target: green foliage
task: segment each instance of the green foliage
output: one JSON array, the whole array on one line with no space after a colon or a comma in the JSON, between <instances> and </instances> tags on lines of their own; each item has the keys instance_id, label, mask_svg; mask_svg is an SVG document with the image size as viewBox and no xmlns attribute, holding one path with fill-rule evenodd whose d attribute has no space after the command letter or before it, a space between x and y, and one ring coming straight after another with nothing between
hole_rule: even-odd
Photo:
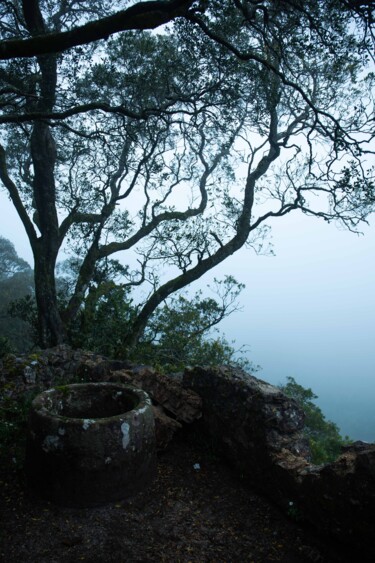
<instances>
[{"instance_id":1,"label":"green foliage","mask_svg":"<svg viewBox=\"0 0 375 563\"><path fill-rule=\"evenodd\" d=\"M14 350L9 340L6 336L0 336L0 359L1 359L8 354L14 352Z\"/></svg>"},{"instance_id":2,"label":"green foliage","mask_svg":"<svg viewBox=\"0 0 375 563\"><path fill-rule=\"evenodd\" d=\"M304 432L309 442L312 454L312 461L316 464L320 464L334 461L341 452L341 447L351 442L347 436L342 437L336 424L326 419L320 408L313 402L317 397L310 388L305 388L296 382L293 377L287 377L287 384L280 386L281 390L288 396L295 399L306 415Z\"/></svg>"},{"instance_id":3,"label":"green foliage","mask_svg":"<svg viewBox=\"0 0 375 563\"><path fill-rule=\"evenodd\" d=\"M8 307L8 314L14 318L18 318L25 322L31 327L35 327L37 323L37 318L36 303L33 295L28 294L18 298L13 299Z\"/></svg>"},{"instance_id":4,"label":"green foliage","mask_svg":"<svg viewBox=\"0 0 375 563\"><path fill-rule=\"evenodd\" d=\"M0 465L8 466L11 462L15 468L21 468L23 464L24 459L26 432L28 417L31 403L34 398L41 390L34 389L32 393L18 396L14 394L14 390L11 384L5 384L1 390L0 413Z\"/></svg>"},{"instance_id":5,"label":"green foliage","mask_svg":"<svg viewBox=\"0 0 375 563\"><path fill-rule=\"evenodd\" d=\"M199 293L191 300L183 296L174 299L155 313L140 341L134 349L128 350L122 342L128 333L131 319L135 314L135 308L127 298L126 290L114 284L108 288L105 295L101 295L93 308L88 302L81 314L79 328L72 331L71 335L74 345L92 350L117 359L129 358L135 361L154 365L163 371L183 369L185 365L206 365L235 364L245 368L256 370L245 358L238 358L236 350L223 336L214 337L209 336L213 315L218 312L218 303L212 298L202 299Z\"/></svg>"},{"instance_id":6,"label":"green foliage","mask_svg":"<svg viewBox=\"0 0 375 563\"><path fill-rule=\"evenodd\" d=\"M33 272L28 263L19 257L16 252L12 243L8 240L0 236L0 356L3 349L4 353L11 351L24 352L30 349L34 341L34 336L30 327L30 319L31 309L36 314L33 296L34 290Z\"/></svg>"},{"instance_id":7,"label":"green foliage","mask_svg":"<svg viewBox=\"0 0 375 563\"><path fill-rule=\"evenodd\" d=\"M151 364L164 371L181 370L187 365L208 365L235 364L253 371L257 369L232 346L223 336L217 335L217 326L221 320L237 309L236 299L244 286L228 275L222 282L214 281L215 297L203 297L200 290L194 296L180 295L167 301L163 306L159 307L150 319L142 336L135 348L129 349L124 343L131 329L131 323L137 313L137 308L133 302L128 287L117 284L105 275L97 277L98 283L91 286L82 308L77 322L72 325L69 334L71 344L76 347L86 348L113 358L122 359L131 359L138 362Z\"/></svg>"},{"instance_id":8,"label":"green foliage","mask_svg":"<svg viewBox=\"0 0 375 563\"><path fill-rule=\"evenodd\" d=\"M118 34L117 15L106 21L106 38L95 41L78 32L79 44L55 54L4 60L1 67L0 178L26 229L34 255L40 343L43 347L62 342L79 316L74 335L79 340L78 328L82 326L84 341L91 321L87 292L91 289L97 315L123 313L118 289L101 287L95 278L98 263L121 251L127 286L146 288L136 296L147 300L126 312L121 331L130 322L128 346L141 337L146 323L158 317L157 309L176 291L184 289L246 244L260 252L270 219L281 218L295 210L330 221L335 219L354 231L375 207L373 171L369 165L373 139L373 74L368 62L373 53L367 9L347 1L253 2L214 1L186 3L187 12L176 10L173 2L164 3L163 26L152 3L142 3L145 13L137 27ZM0 39L15 42L36 34L53 33L42 40L55 51L54 31L74 29L93 20L97 31L101 29L100 17L112 15L130 2L45 0L40 2L0 2ZM78 264L70 280L71 300L57 302L55 265L63 248ZM14 258L14 249L6 241L3 254ZM25 266L18 260L15 271L4 267L7 277ZM113 355L110 342L103 347ZM94 335L93 344L102 338Z\"/></svg>"},{"instance_id":9,"label":"green foliage","mask_svg":"<svg viewBox=\"0 0 375 563\"><path fill-rule=\"evenodd\" d=\"M142 2L146 13L137 27L118 34L117 16L106 22L106 39L79 38L80 45L40 58L16 58L2 61L0 99L1 113L0 179L17 210L29 236L34 255L40 345L46 346L63 341L72 319L81 316L84 331L91 319L82 319L88 287L100 288L95 280L96 264L120 251L127 270L127 285L146 287L147 309L141 302L124 316L133 324L133 341L141 336L146 314L151 318L173 292L183 289L245 245L261 250L270 218L282 217L295 210L328 220L337 220L353 230L374 210L374 182L368 156L373 141L371 68L367 63L373 52L367 9L347 1L239 2L213 0L193 3L186 12L174 9L173 2L165 3L162 27L157 10ZM40 2L2 2L0 8L0 39L17 41L36 34L53 33L44 39L54 52L54 31L74 29L92 20L101 28L100 18L111 15L130 2L44 0ZM55 266L61 248L77 259L78 267L69 281L73 294L64 309L56 298ZM0 238L0 253L12 257L17 269L2 268L8 277L26 266L14 256L12 245ZM97 300L100 311L118 312L116 288Z\"/></svg>"},{"instance_id":10,"label":"green foliage","mask_svg":"<svg viewBox=\"0 0 375 563\"><path fill-rule=\"evenodd\" d=\"M14 276L18 272L30 272L31 268L27 262L18 256L18 255L12 242L0 235L0 281Z\"/></svg>"},{"instance_id":11,"label":"green foliage","mask_svg":"<svg viewBox=\"0 0 375 563\"><path fill-rule=\"evenodd\" d=\"M144 341L141 341L133 352L132 356L141 360L142 362L154 365L161 371L165 372L182 370L187 366L201 365L210 366L228 364L234 364L254 372L256 368L244 357L238 357L238 351L222 336L215 338L210 338L205 335L196 335L182 332L170 334L163 332L161 341L156 343ZM178 318L178 311L173 317Z\"/></svg>"},{"instance_id":12,"label":"green foliage","mask_svg":"<svg viewBox=\"0 0 375 563\"><path fill-rule=\"evenodd\" d=\"M236 308L235 300L244 286L236 282L231 276L227 276L223 282L215 281L215 291L219 299L209 297L203 298L201 290L192 297L181 295L172 299L157 310L155 314L150 321L143 337L134 352L146 362L161 366L166 370L180 370L189 365L212 365L235 364L254 372L257 368L241 355L242 350L236 351L231 344L222 336L213 336L213 331L217 332L216 325L225 317L232 313Z\"/></svg>"},{"instance_id":13,"label":"green foliage","mask_svg":"<svg viewBox=\"0 0 375 563\"><path fill-rule=\"evenodd\" d=\"M139 309L133 302L129 284L118 283L128 274L127 269L115 260L107 260L98 263L82 307L77 318L70 326L68 333L69 343L75 348L85 348L118 359L132 359L138 362L153 364L162 370L179 370L188 365L207 365L236 364L253 372L258 369L241 354L242 350L235 350L231 343L217 333L217 326L221 320L239 308L236 301L244 286L236 281L232 276L226 276L223 281L214 280L213 289L214 297L204 297L201 290L191 297L184 295L169 299L163 306L159 307L150 319L142 336L136 347L131 350L124 344L131 330L132 323ZM31 294L15 299L19 294L10 288L7 314L29 327L29 337L36 341L37 313L35 299ZM59 303L61 308L65 307L73 292L71 281L79 268L79 261L68 260L58 266ZM5 353L9 352L12 341L4 340L3 347Z\"/></svg>"},{"instance_id":14,"label":"green foliage","mask_svg":"<svg viewBox=\"0 0 375 563\"><path fill-rule=\"evenodd\" d=\"M98 285L91 287L77 320L70 328L69 337L71 344L76 347L85 348L105 355L112 358L125 358L127 351L123 345L123 341L129 332L130 323L135 313L135 309L129 296L127 289L120 285L116 285L113 281L105 281Z\"/></svg>"}]
</instances>

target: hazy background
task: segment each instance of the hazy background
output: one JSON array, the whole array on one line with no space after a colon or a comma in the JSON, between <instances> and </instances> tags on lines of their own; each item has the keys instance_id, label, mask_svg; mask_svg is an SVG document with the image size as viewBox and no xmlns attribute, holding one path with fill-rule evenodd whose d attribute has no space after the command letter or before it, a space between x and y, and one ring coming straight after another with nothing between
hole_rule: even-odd
<instances>
[{"instance_id":1,"label":"hazy background","mask_svg":"<svg viewBox=\"0 0 375 563\"><path fill-rule=\"evenodd\" d=\"M368 228L363 228L365 236L358 236L316 219L294 213L271 223L275 257L256 256L252 250L241 250L193 287L204 286L212 278L230 274L247 286L240 297L243 310L234 314L219 325L229 340L234 339L238 347L245 344L250 347L249 358L263 368L257 376L274 384L284 383L287 376L292 376L303 386L311 387L319 397L317 402L327 417L338 424L342 432L355 439L375 441L375 222ZM4 194L0 192L0 234L14 242L18 254L32 264L32 255L20 222Z\"/></svg>"},{"instance_id":2,"label":"hazy background","mask_svg":"<svg viewBox=\"0 0 375 563\"><path fill-rule=\"evenodd\" d=\"M229 272L248 286L241 295L242 311L225 320L221 325L228 337L233 337L239 345L250 344L249 358L263 367L258 376L274 384L284 383L287 376L292 376L301 384L311 388L320 397L317 402L327 417L338 423L343 433L355 438L375 442L375 224L366 229L364 236L358 236L321 221L295 214L274 223L273 234L276 257L263 257L247 252L234 257L220 268L222 272Z\"/></svg>"}]
</instances>

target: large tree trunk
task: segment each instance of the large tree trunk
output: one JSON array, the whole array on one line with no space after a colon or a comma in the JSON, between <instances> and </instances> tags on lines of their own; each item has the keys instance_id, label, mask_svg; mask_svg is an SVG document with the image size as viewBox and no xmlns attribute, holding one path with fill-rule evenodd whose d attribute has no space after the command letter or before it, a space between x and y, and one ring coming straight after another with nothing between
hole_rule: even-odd
<instances>
[{"instance_id":1,"label":"large tree trunk","mask_svg":"<svg viewBox=\"0 0 375 563\"><path fill-rule=\"evenodd\" d=\"M65 338L65 332L57 304L55 276L55 267L60 244L59 226L55 203L55 183L54 179L55 147L54 141L48 126L41 123L35 123L31 141L31 149L34 167L34 201L35 209L34 220L41 234L34 249L35 277L36 299L38 311L39 343L42 347L52 346L63 342Z\"/></svg>"},{"instance_id":2,"label":"large tree trunk","mask_svg":"<svg viewBox=\"0 0 375 563\"><path fill-rule=\"evenodd\" d=\"M40 236L33 245L35 269L35 286L38 315L39 343L43 348L61 343L65 340L65 329L57 305L55 274L55 268L58 252L61 244L58 218L56 206L56 192L54 171L57 153L55 141L50 127L46 122L36 121L33 126L30 145L34 176L33 181L33 204L35 211L33 219L40 232ZM35 110L40 111L52 111L55 103L57 76L57 58L55 54L37 57L40 70L40 77L39 82L40 94L37 99ZM40 8L39 0L22 0L24 18L28 29L32 36L45 34L47 31Z\"/></svg>"},{"instance_id":3,"label":"large tree trunk","mask_svg":"<svg viewBox=\"0 0 375 563\"><path fill-rule=\"evenodd\" d=\"M60 244L59 228L55 202L55 188L54 169L56 157L56 147L50 128L47 124L37 122L34 126L31 138L31 151L34 168L34 180L33 185L35 213L34 220L41 234L34 249L36 299L38 311L39 342L42 347L52 346L63 342L65 337L65 330L58 310L57 303L55 276L55 267Z\"/></svg>"},{"instance_id":4,"label":"large tree trunk","mask_svg":"<svg viewBox=\"0 0 375 563\"><path fill-rule=\"evenodd\" d=\"M38 322L39 344L44 348L63 343L65 340L65 329L58 309L56 293L55 277L54 270L55 262L45 257L49 255L48 248L45 249L42 241L38 249L35 254L35 270L34 268L36 298L38 313Z\"/></svg>"}]
</instances>

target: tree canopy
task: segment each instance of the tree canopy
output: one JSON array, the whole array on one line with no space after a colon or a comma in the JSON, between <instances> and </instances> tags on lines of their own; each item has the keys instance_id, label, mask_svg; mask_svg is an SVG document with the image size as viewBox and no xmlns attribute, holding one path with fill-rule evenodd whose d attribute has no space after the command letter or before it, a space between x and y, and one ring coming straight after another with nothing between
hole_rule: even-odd
<instances>
[{"instance_id":1,"label":"tree canopy","mask_svg":"<svg viewBox=\"0 0 375 563\"><path fill-rule=\"evenodd\" d=\"M5 238L0 235L0 282L13 276L17 273L22 272L26 272L31 270L30 265L26 261L19 257L16 251L12 242Z\"/></svg>"},{"instance_id":2,"label":"tree canopy","mask_svg":"<svg viewBox=\"0 0 375 563\"><path fill-rule=\"evenodd\" d=\"M4 237L0 236L0 357L6 352L13 350L25 351L32 342L32 336L28 324L19 318L13 318L10 310L13 302L17 300L31 300L34 293L33 273L31 267L26 261L19 257L12 243Z\"/></svg>"},{"instance_id":3,"label":"tree canopy","mask_svg":"<svg viewBox=\"0 0 375 563\"><path fill-rule=\"evenodd\" d=\"M0 83L0 178L21 219L33 251L40 345L46 346L64 341L90 295L105 288L99 274L116 257L122 264L122 287L138 301L124 343L131 348L142 336L162 303L246 245L262 252L270 223L293 211L340 223L355 231L374 209L375 193L370 159L373 154L373 75L370 64L373 51L373 14L371 2L292 0L232 0L128 2L50 0L10 1L1 4ZM76 265L68 301L58 301L55 268L61 248L70 253Z\"/></svg>"}]
</instances>

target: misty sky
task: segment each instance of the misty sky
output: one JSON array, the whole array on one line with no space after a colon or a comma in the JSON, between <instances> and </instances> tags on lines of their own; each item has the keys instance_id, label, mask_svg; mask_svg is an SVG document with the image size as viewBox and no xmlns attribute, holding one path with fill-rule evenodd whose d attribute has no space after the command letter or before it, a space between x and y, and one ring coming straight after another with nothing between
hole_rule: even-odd
<instances>
[{"instance_id":1,"label":"misty sky","mask_svg":"<svg viewBox=\"0 0 375 563\"><path fill-rule=\"evenodd\" d=\"M293 376L301 384L312 388L319 397L318 403L326 415L337 423L343 432L355 439L375 441L375 230L375 223L368 228L363 227L365 235L360 237L313 218L309 218L297 213L271 223L275 257L256 256L252 250L241 250L193 287L204 287L210 279L230 274L247 286L239 298L244 310L234 314L223 322L221 327L229 340L235 339L237 345L247 344L250 348L249 358L264 368L256 375L274 384L283 383L287 376ZM19 255L32 263L32 255L18 218L2 193L0 197L1 211L0 234L13 242Z\"/></svg>"},{"instance_id":2,"label":"misty sky","mask_svg":"<svg viewBox=\"0 0 375 563\"><path fill-rule=\"evenodd\" d=\"M222 267L222 271L232 274L247 286L241 296L242 312L235 314L223 323L227 337L234 337L238 344L249 344L251 348L249 357L263 368L258 376L274 384L283 383L287 376L293 376L301 384L312 388L319 397L319 403L327 417L338 423L343 432L356 439L375 441L375 229L375 224L365 230L365 235L360 237L319 220L296 214L274 222L273 235L276 257L263 257L247 252L233 258Z\"/></svg>"}]
</instances>

